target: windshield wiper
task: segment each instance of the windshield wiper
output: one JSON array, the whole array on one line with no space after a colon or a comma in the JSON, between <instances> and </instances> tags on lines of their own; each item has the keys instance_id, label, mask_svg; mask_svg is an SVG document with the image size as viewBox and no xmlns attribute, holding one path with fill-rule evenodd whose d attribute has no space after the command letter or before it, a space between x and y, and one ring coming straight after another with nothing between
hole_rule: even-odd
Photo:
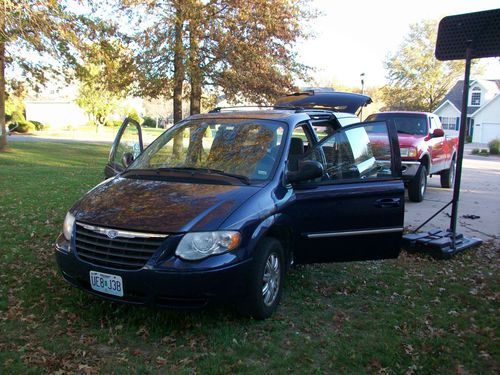
<instances>
[{"instance_id":1,"label":"windshield wiper","mask_svg":"<svg viewBox=\"0 0 500 375\"><path fill-rule=\"evenodd\" d=\"M163 168L157 168L156 171L184 171L196 173L214 174L233 178L237 179L247 185L250 185L250 181L249 178L243 175L228 173L221 170L214 169L208 168L184 167L167 167Z\"/></svg>"}]
</instances>

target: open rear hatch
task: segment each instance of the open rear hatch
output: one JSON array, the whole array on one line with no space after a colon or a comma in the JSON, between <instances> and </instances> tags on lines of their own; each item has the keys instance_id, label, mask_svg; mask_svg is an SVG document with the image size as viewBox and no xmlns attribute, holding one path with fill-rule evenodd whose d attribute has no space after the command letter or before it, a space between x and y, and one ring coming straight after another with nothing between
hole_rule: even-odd
<instances>
[{"instance_id":1,"label":"open rear hatch","mask_svg":"<svg viewBox=\"0 0 500 375\"><path fill-rule=\"evenodd\" d=\"M358 110L372 102L372 100L369 96L353 93L329 91L306 90L304 91L295 93L284 96L280 98L276 101L275 106L283 106L298 107L306 109L322 109L337 112L345 112L357 114Z\"/></svg>"}]
</instances>

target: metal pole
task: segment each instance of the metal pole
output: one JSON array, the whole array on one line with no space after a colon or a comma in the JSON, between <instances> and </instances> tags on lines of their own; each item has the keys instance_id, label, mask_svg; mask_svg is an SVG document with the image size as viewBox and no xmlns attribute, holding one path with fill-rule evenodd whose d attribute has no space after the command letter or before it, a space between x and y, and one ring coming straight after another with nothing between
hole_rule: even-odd
<instances>
[{"instance_id":1,"label":"metal pole","mask_svg":"<svg viewBox=\"0 0 500 375\"><path fill-rule=\"evenodd\" d=\"M452 212L450 223L450 230L452 233L453 244L453 249L455 249L455 241L457 221L458 211L458 203L459 199L463 157L467 122L467 113L468 101L469 85L471 64L472 48L467 46L466 52L464 86L463 91L459 138L457 160L455 178L454 184Z\"/></svg>"},{"instance_id":2,"label":"metal pole","mask_svg":"<svg viewBox=\"0 0 500 375\"><path fill-rule=\"evenodd\" d=\"M361 80L362 92L363 96L365 94L364 85L364 79L365 73L361 73L360 76ZM363 107L361 107L360 114L360 118L362 122L363 119Z\"/></svg>"}]
</instances>

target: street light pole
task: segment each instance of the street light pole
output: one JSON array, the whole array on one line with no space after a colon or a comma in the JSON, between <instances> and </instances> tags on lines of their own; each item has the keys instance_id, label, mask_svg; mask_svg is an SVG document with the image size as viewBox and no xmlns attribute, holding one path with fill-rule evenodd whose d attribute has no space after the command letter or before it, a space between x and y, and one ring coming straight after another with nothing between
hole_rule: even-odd
<instances>
[{"instance_id":1,"label":"street light pole","mask_svg":"<svg viewBox=\"0 0 500 375\"><path fill-rule=\"evenodd\" d=\"M364 87L365 79L364 81L365 74L364 72L360 74L361 83L362 93L364 96L365 92ZM363 107L361 107L360 114L360 118L362 122L363 119Z\"/></svg>"}]
</instances>

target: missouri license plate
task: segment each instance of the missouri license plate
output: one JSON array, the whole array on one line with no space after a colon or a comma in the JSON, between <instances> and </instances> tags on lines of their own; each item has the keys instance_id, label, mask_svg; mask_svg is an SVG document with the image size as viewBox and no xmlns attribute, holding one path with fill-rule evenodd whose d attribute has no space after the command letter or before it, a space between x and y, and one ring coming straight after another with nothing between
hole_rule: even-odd
<instances>
[{"instance_id":1,"label":"missouri license plate","mask_svg":"<svg viewBox=\"0 0 500 375\"><path fill-rule=\"evenodd\" d=\"M123 284L122 279L120 276L103 273L95 271L90 271L90 285L93 290L112 295L123 297Z\"/></svg>"}]
</instances>

